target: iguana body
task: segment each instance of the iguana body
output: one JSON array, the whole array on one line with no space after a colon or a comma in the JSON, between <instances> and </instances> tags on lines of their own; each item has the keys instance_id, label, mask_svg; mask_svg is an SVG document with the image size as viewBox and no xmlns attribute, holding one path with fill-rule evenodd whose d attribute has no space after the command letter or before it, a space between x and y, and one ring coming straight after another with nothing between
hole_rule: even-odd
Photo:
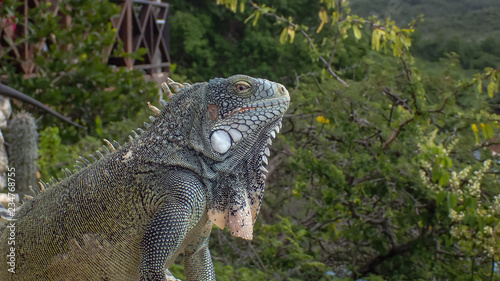
<instances>
[{"instance_id":1,"label":"iguana body","mask_svg":"<svg viewBox=\"0 0 500 281\"><path fill-rule=\"evenodd\" d=\"M214 79L209 82L185 87L171 99L147 131L120 148L42 192L24 204L15 215L15 274L8 272L7 254L12 246L8 245L9 230L3 232L0 241L0 280L166 280L167 269L181 252L184 257L184 269L187 280L216 280L208 247L208 239L213 223L222 228L228 226L234 236L251 239L253 224L261 203L265 177L262 162L266 163L270 138L281 124L281 119L289 104L288 92L282 85L262 79L239 75L224 79Z\"/></svg>"}]
</instances>

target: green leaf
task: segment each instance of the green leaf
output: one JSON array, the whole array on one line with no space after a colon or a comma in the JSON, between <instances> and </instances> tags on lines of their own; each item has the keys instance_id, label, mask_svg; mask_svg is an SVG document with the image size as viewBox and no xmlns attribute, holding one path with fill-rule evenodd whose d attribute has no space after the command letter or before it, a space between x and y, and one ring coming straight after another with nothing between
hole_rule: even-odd
<instances>
[{"instance_id":1,"label":"green leaf","mask_svg":"<svg viewBox=\"0 0 500 281\"><path fill-rule=\"evenodd\" d=\"M435 182L436 182L441 179L442 173L441 169L439 169L439 168L435 166L432 172L432 181Z\"/></svg>"},{"instance_id":2,"label":"green leaf","mask_svg":"<svg viewBox=\"0 0 500 281\"><path fill-rule=\"evenodd\" d=\"M442 186L446 185L449 181L450 179L450 175L447 171L443 171L441 174L441 177L439 179L439 185Z\"/></svg>"},{"instance_id":3,"label":"green leaf","mask_svg":"<svg viewBox=\"0 0 500 281\"><path fill-rule=\"evenodd\" d=\"M493 128L491 124L492 123L485 123L484 125L484 129L483 131L485 135L485 137L489 139L493 139L494 135Z\"/></svg>"},{"instance_id":4,"label":"green leaf","mask_svg":"<svg viewBox=\"0 0 500 281\"><path fill-rule=\"evenodd\" d=\"M458 196L450 192L448 192L447 195L447 205L448 209L454 209L458 202Z\"/></svg>"},{"instance_id":5,"label":"green leaf","mask_svg":"<svg viewBox=\"0 0 500 281\"><path fill-rule=\"evenodd\" d=\"M99 115L97 115L95 119L96 133L101 139L103 136L103 128L102 121Z\"/></svg>"},{"instance_id":6,"label":"green leaf","mask_svg":"<svg viewBox=\"0 0 500 281\"><path fill-rule=\"evenodd\" d=\"M448 192L442 191L438 193L437 192L436 198L436 202L438 205L444 202L444 201L447 197L447 193Z\"/></svg>"}]
</instances>

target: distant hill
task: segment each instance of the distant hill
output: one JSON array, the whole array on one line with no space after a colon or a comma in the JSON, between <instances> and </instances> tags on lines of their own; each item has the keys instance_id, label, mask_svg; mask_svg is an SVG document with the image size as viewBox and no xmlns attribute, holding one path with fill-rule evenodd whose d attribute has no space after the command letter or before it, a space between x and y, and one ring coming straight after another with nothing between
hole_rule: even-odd
<instances>
[{"instance_id":1,"label":"distant hill","mask_svg":"<svg viewBox=\"0 0 500 281\"><path fill-rule=\"evenodd\" d=\"M415 55L429 61L437 61L447 53L454 52L460 55L463 68L468 69L482 70L486 67L500 68L500 0L375 0L350 0L350 6L354 13L364 17L376 15L380 18L389 17L400 26L405 26L421 14L425 20L417 25L412 52Z\"/></svg>"},{"instance_id":2,"label":"distant hill","mask_svg":"<svg viewBox=\"0 0 500 281\"><path fill-rule=\"evenodd\" d=\"M363 16L373 15L388 16L393 19L400 25L405 25L415 18L420 14L424 14L424 22L420 23L418 29L422 33L422 38L427 39L437 34L446 38L457 36L475 41L480 41L490 36L494 38L500 38L500 0L391 0L351 0L350 5L354 13Z\"/></svg>"}]
</instances>

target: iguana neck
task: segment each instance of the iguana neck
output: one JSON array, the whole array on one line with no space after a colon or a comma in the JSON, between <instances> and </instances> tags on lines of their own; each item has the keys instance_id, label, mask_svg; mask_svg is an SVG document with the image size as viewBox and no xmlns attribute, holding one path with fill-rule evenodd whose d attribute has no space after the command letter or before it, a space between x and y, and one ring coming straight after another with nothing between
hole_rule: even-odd
<instances>
[{"instance_id":1,"label":"iguana neck","mask_svg":"<svg viewBox=\"0 0 500 281\"><path fill-rule=\"evenodd\" d=\"M204 102L202 98L187 92L176 94L173 98L161 111L159 115L154 117L155 119L148 130L136 141L136 148L145 152L139 154L143 162L153 164L168 166L174 166L188 169L203 177L215 177L215 172L209 168L213 161L204 151L209 151L209 144L203 139L204 129L201 125L200 119L204 117L200 105ZM203 87L203 84L195 84L192 91L196 91L199 87Z\"/></svg>"}]
</instances>

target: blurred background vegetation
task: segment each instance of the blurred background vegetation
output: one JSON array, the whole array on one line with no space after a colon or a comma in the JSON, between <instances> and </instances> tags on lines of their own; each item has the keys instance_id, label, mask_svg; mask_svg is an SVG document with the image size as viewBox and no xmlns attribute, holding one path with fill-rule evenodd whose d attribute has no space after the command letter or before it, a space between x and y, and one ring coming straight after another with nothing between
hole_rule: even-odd
<instances>
[{"instance_id":1,"label":"blurred background vegetation","mask_svg":"<svg viewBox=\"0 0 500 281\"><path fill-rule=\"evenodd\" d=\"M500 3L495 0L468 1L462 0L375 0L338 0L186 1L174 0L170 2L170 54L173 62L172 77L183 82L199 82L240 73L281 82L291 91L292 104L285 118L282 133L273 144L266 192L252 242L232 238L227 231L214 229L211 248L218 280L500 280L500 206L497 157L495 153L498 142L498 80L500 76ZM106 20L116 9L114 4L98 0L68 1L83 27L95 29L92 41L53 27L55 20L40 16L33 35L51 33L75 43L73 58L55 48L38 59L46 73L67 73L63 77L50 75L26 80L16 76L6 56L0 57L0 74L8 77L3 82L40 100L87 127L83 131L46 117L39 121L40 139L39 167L44 179L60 175L59 169L73 166L72 159L87 155L101 146L103 137L122 141L147 118L146 101L155 99L155 87L142 79L140 72L112 71L99 61L99 50L113 31ZM4 15L12 12L15 2L3 1L0 12ZM182 266L176 264L171 272L183 279Z\"/></svg>"}]
</instances>

